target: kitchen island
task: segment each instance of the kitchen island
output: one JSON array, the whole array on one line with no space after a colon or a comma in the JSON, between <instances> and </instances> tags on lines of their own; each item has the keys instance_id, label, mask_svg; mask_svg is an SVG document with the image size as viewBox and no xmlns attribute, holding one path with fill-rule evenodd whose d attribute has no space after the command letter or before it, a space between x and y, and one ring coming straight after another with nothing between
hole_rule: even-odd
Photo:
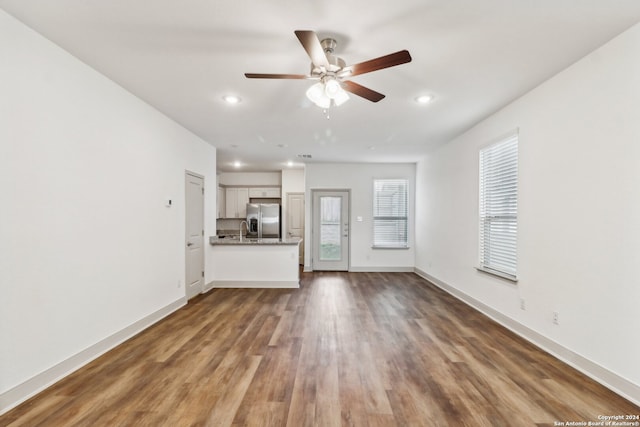
<instances>
[{"instance_id":1,"label":"kitchen island","mask_svg":"<svg viewBox=\"0 0 640 427\"><path fill-rule=\"evenodd\" d=\"M299 245L303 239L297 238L284 239L270 238L253 239L249 238L219 238L215 236L210 236L210 243L214 252L213 261L213 280L207 285L207 289L216 288L299 288L299 267L298 263Z\"/></svg>"}]
</instances>

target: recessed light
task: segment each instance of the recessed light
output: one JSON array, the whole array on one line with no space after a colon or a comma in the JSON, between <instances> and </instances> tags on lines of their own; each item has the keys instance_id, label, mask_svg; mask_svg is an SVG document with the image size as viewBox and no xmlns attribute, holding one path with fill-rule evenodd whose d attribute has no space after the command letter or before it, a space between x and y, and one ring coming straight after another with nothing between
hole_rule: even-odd
<instances>
[{"instance_id":1,"label":"recessed light","mask_svg":"<svg viewBox=\"0 0 640 427\"><path fill-rule=\"evenodd\" d=\"M416 97L415 100L418 103L423 104L427 104L431 102L434 98L434 96L432 95L423 95Z\"/></svg>"},{"instance_id":2,"label":"recessed light","mask_svg":"<svg viewBox=\"0 0 640 427\"><path fill-rule=\"evenodd\" d=\"M239 168L241 167L241 163L239 161L235 161L233 164L233 165L235 168Z\"/></svg>"},{"instance_id":3,"label":"recessed light","mask_svg":"<svg viewBox=\"0 0 640 427\"><path fill-rule=\"evenodd\" d=\"M224 101L230 104L237 104L241 101L240 97L239 97L235 95L227 95L223 96L223 98Z\"/></svg>"},{"instance_id":4,"label":"recessed light","mask_svg":"<svg viewBox=\"0 0 640 427\"><path fill-rule=\"evenodd\" d=\"M291 161L288 161L287 164L288 167L291 167L295 164Z\"/></svg>"}]
</instances>

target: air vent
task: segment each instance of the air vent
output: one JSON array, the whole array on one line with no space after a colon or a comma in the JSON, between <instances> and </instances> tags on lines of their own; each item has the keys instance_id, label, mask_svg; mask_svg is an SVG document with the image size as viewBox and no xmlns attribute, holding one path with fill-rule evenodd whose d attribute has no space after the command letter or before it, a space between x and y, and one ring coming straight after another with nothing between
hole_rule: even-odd
<instances>
[{"instance_id":1,"label":"air vent","mask_svg":"<svg viewBox=\"0 0 640 427\"><path fill-rule=\"evenodd\" d=\"M312 155L310 154L298 154L297 156L298 158L311 159L312 157Z\"/></svg>"}]
</instances>

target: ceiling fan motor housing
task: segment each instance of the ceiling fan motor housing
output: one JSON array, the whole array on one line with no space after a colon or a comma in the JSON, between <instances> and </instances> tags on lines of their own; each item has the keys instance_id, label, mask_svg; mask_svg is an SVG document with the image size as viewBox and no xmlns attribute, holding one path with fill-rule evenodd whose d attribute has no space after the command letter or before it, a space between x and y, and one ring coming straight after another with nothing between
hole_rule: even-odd
<instances>
[{"instance_id":1,"label":"ceiling fan motor housing","mask_svg":"<svg viewBox=\"0 0 640 427\"><path fill-rule=\"evenodd\" d=\"M315 67L312 62L311 67L311 75L314 76L323 77L327 73L333 74L337 72L347 65L343 59L333 55L333 53L337 45L336 40L331 38L324 38L320 43L326 55L329 66L326 70L321 67Z\"/></svg>"}]
</instances>

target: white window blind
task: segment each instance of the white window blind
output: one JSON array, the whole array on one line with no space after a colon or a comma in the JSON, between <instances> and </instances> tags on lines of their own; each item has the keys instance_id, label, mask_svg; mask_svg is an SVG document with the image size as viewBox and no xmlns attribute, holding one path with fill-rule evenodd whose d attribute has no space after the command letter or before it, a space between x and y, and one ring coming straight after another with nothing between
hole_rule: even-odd
<instances>
[{"instance_id":1,"label":"white window blind","mask_svg":"<svg viewBox=\"0 0 640 427\"><path fill-rule=\"evenodd\" d=\"M373 206L373 247L386 248L408 248L408 181L404 179L379 179L374 181Z\"/></svg>"},{"instance_id":2,"label":"white window blind","mask_svg":"<svg viewBox=\"0 0 640 427\"><path fill-rule=\"evenodd\" d=\"M479 210L480 214L479 235L480 269L515 280L517 263L517 216L518 182L518 137L517 133L480 151L480 203Z\"/></svg>"}]
</instances>

